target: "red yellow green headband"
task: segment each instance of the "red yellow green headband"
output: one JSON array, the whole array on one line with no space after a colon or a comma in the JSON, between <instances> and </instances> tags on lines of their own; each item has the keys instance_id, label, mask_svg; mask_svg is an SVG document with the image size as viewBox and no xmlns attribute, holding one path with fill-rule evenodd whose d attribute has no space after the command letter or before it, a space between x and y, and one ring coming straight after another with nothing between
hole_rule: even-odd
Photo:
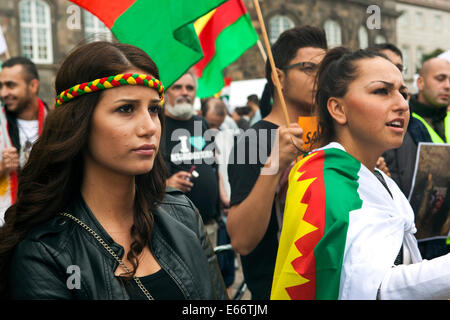
<instances>
[{"instance_id":1,"label":"red yellow green headband","mask_svg":"<svg viewBox=\"0 0 450 320\"><path fill-rule=\"evenodd\" d=\"M141 85L156 89L159 94L162 106L164 103L164 88L161 82L157 79L144 74L118 74L118 75L106 77L76 85L60 93L56 99L56 107L57 107L64 103L84 94L110 88L126 85Z\"/></svg>"}]
</instances>

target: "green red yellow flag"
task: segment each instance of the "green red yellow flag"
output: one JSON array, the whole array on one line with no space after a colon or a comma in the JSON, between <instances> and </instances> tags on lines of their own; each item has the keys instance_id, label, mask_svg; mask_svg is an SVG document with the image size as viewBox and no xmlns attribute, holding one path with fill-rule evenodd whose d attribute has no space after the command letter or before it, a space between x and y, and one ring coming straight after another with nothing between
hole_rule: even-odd
<instances>
[{"instance_id":1,"label":"green red yellow flag","mask_svg":"<svg viewBox=\"0 0 450 320\"><path fill-rule=\"evenodd\" d=\"M345 245L346 225L349 219L344 216L336 216L336 211L326 205L326 200L333 201L328 197L338 197L342 195L334 192L326 193L326 189L333 185L334 175L327 171L325 164L325 151L319 151L309 155L297 163L292 170L289 179L289 188L287 194L282 233L279 248L272 292L272 298L279 299L309 300L314 299L337 299L339 288L339 276ZM337 220L340 226L338 230L334 230L333 243L333 251L325 251L326 247L322 240L326 232L327 220ZM350 170L351 174L356 174L355 170ZM311 192L311 184L315 192ZM285 245L291 243L295 245Z\"/></svg>"},{"instance_id":2,"label":"green red yellow flag","mask_svg":"<svg viewBox=\"0 0 450 320\"><path fill-rule=\"evenodd\" d=\"M388 191L373 173L348 153L338 143L332 143L327 146L311 153L296 163L290 173L281 233L272 286L271 299L298 299L302 300L319 299L376 299L378 290L385 275L392 266L406 236L413 239L414 228L414 215L408 201L393 181L385 175L385 181L392 194Z\"/></svg>"},{"instance_id":3,"label":"green red yellow flag","mask_svg":"<svg viewBox=\"0 0 450 320\"><path fill-rule=\"evenodd\" d=\"M206 15L197 20L194 24L195 29L198 35L204 56L194 67L198 78L198 88L197 95L201 98L213 96L219 92L224 86L224 82L223 69L238 59L241 55L255 44L258 40L258 36L252 24L251 19L242 0L229 0Z\"/></svg>"},{"instance_id":4,"label":"green red yellow flag","mask_svg":"<svg viewBox=\"0 0 450 320\"><path fill-rule=\"evenodd\" d=\"M208 12L225 2L225 0L165 0L161 1L143 0L70 0L74 3L89 11L100 19L112 32L119 41L137 46L147 52L157 65L160 73L161 80L166 88L168 87L203 57L202 48L192 23Z\"/></svg>"}]
</instances>

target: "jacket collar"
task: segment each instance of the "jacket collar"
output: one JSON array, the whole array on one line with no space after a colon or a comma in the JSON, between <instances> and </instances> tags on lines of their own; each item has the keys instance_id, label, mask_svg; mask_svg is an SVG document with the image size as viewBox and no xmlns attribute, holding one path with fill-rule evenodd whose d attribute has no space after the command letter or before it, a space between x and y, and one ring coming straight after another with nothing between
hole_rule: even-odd
<instances>
[{"instance_id":1,"label":"jacket collar","mask_svg":"<svg viewBox=\"0 0 450 320\"><path fill-rule=\"evenodd\" d=\"M107 232L102 226L90 209L82 197L81 193L78 193L70 207L70 209L68 212L83 222L88 226L102 238L115 252L119 257L123 257L125 251L123 247L115 242Z\"/></svg>"},{"instance_id":2,"label":"jacket collar","mask_svg":"<svg viewBox=\"0 0 450 320\"><path fill-rule=\"evenodd\" d=\"M440 108L438 108L424 104L418 101L418 95L413 95L410 97L410 101L411 111L421 116L421 117L430 118L433 122L437 122L441 121L446 117L447 113L447 109L446 107Z\"/></svg>"}]
</instances>

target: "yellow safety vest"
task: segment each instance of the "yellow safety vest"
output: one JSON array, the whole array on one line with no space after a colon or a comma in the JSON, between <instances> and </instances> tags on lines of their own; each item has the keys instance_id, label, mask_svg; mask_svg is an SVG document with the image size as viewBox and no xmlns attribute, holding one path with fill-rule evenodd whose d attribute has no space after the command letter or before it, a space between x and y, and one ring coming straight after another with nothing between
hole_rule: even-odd
<instances>
[{"instance_id":1,"label":"yellow safety vest","mask_svg":"<svg viewBox=\"0 0 450 320\"><path fill-rule=\"evenodd\" d=\"M445 135L446 141L444 142L443 140L435 131L422 117L415 113L412 113L412 116L422 122L430 135L431 139L433 143L449 143L450 141L450 113L448 110L445 120L444 119Z\"/></svg>"}]
</instances>

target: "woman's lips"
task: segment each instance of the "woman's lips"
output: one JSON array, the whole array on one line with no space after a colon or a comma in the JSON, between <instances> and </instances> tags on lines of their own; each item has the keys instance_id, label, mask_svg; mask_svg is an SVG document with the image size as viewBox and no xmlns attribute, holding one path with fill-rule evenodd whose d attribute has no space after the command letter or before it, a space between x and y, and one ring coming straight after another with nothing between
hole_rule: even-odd
<instances>
[{"instance_id":1,"label":"woman's lips","mask_svg":"<svg viewBox=\"0 0 450 320\"><path fill-rule=\"evenodd\" d=\"M153 144L145 144L133 150L133 151L141 155L152 155L154 154L156 150L156 146Z\"/></svg>"},{"instance_id":2,"label":"woman's lips","mask_svg":"<svg viewBox=\"0 0 450 320\"><path fill-rule=\"evenodd\" d=\"M405 120L402 118L398 118L386 123L386 124L390 129L396 132L404 133L404 128Z\"/></svg>"}]
</instances>

